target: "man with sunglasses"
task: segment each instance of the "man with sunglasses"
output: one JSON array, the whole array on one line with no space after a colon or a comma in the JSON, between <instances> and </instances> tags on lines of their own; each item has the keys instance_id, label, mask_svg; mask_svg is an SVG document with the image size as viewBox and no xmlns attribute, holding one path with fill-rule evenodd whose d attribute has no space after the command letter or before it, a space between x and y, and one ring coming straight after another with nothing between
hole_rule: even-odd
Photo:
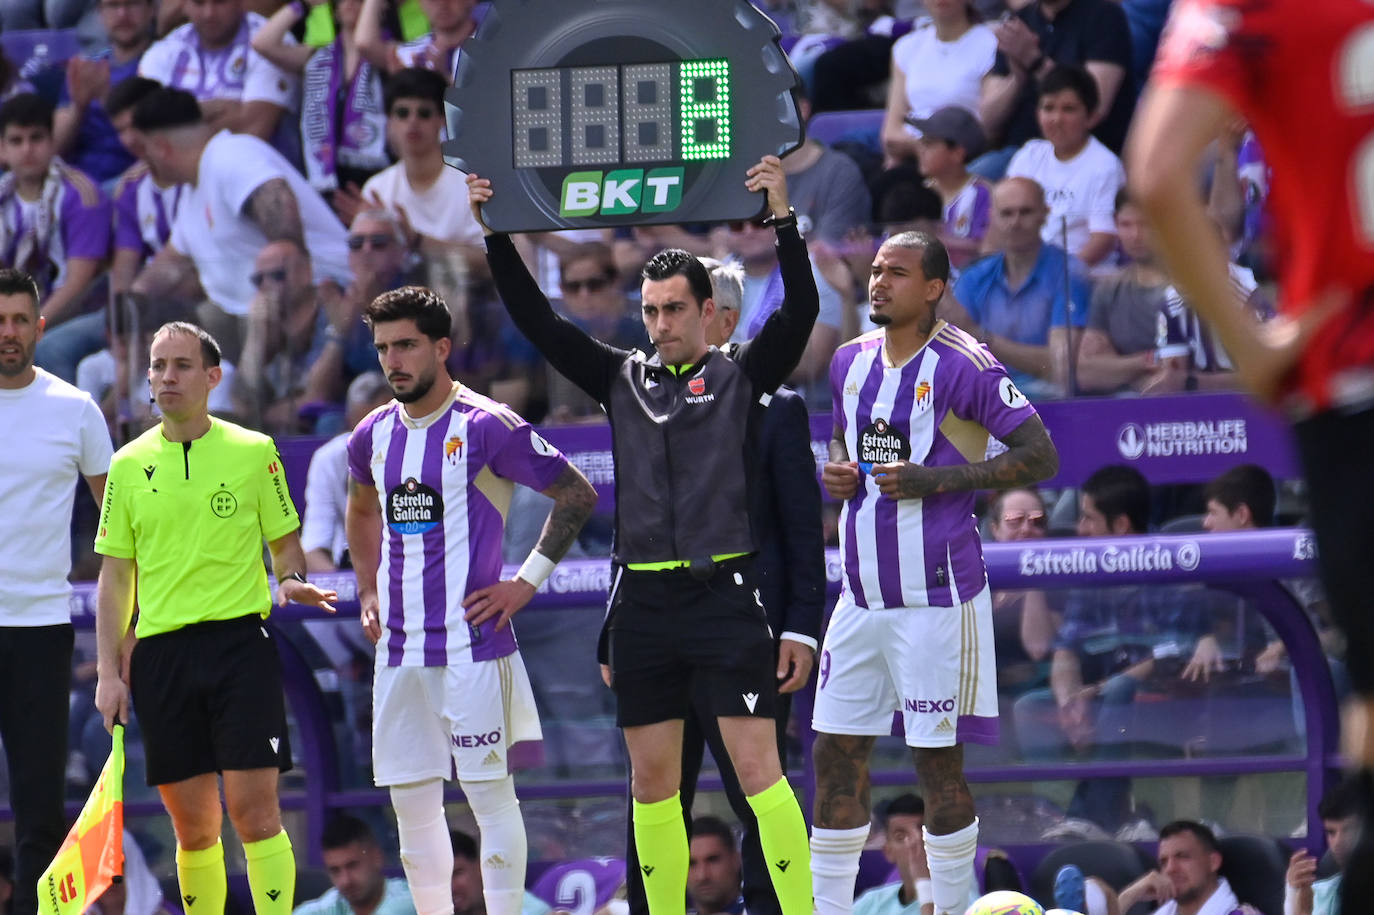
<instances>
[{"instance_id":1,"label":"man with sunglasses","mask_svg":"<svg viewBox=\"0 0 1374 915\"><path fill-rule=\"evenodd\" d=\"M641 317L656 349L652 355L607 346L555 314L507 235L494 234L483 224L492 276L515 324L551 363L604 407L610 420L616 475L615 576L601 644L632 766L633 827L651 915L683 915L689 852L679 791L684 724L694 689L705 692L749 804L757 815L760 839L783 915L812 915L809 856L802 812L781 768L773 719L778 691L772 639L757 589L753 557L758 549L748 509L757 474L754 449L763 408L802 356L819 308L806 248L788 200L781 159L767 155L746 173L746 189L765 194L782 264L783 302L754 340L726 353L707 345L707 329L716 314L709 273L699 260L682 248L656 254L643 268ZM475 219L494 192L489 181L473 173L467 179Z\"/></svg>"},{"instance_id":2,"label":"man with sunglasses","mask_svg":"<svg viewBox=\"0 0 1374 915\"><path fill-rule=\"evenodd\" d=\"M309 254L292 241L275 241L261 249L249 278L257 291L249 310L246 336L232 391L236 413L257 429L279 435L316 432L315 423L304 421L302 407L341 402L347 381L375 367L375 353L360 317L339 328L328 305L343 295L334 283L316 284L312 278ZM326 349L333 347L339 358L322 360Z\"/></svg>"},{"instance_id":3,"label":"man with sunglasses","mask_svg":"<svg viewBox=\"0 0 1374 915\"><path fill-rule=\"evenodd\" d=\"M364 201L395 214L408 228L408 241L414 249L433 254L457 246L467 248L469 267L485 263L480 255L482 232L466 205L466 190L461 173L446 166L441 147L441 129L443 125L445 79L435 71L412 67L398 71L387 82L383 95L387 118L388 145L400 160L369 179L361 191Z\"/></svg>"}]
</instances>

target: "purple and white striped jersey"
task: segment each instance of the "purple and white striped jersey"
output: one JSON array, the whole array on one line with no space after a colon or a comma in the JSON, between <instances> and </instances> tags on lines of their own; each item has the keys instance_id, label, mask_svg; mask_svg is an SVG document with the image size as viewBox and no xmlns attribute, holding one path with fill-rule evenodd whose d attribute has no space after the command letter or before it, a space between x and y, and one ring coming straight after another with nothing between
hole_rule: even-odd
<instances>
[{"instance_id":1,"label":"purple and white striped jersey","mask_svg":"<svg viewBox=\"0 0 1374 915\"><path fill-rule=\"evenodd\" d=\"M842 435L850 459L859 462L861 473L859 492L843 506L840 527L842 586L858 606L873 609L931 606L952 607L971 599L986 586L986 574L974 513L975 492L942 493L917 500L892 500L882 495L870 472L873 465L905 460L928 466L948 466L983 462L991 438L1003 438L1036 412L989 352L967 334L941 320L924 346L901 366L888 366L884 350L885 331L876 330L840 346L833 358L830 371L835 425Z\"/></svg>"},{"instance_id":2,"label":"purple and white striped jersey","mask_svg":"<svg viewBox=\"0 0 1374 915\"><path fill-rule=\"evenodd\" d=\"M377 577L383 636L377 645L378 663L387 666L444 666L505 657L517 649L511 626L496 632L493 620L473 628L464 619L463 599L470 593L500 580L503 525L516 482L540 491L551 485L567 465L566 458L509 408L456 383L448 403L433 415L416 421L395 400L373 411L354 429L347 444L349 473L361 484L377 489L383 518L381 559Z\"/></svg>"},{"instance_id":3,"label":"purple and white striped jersey","mask_svg":"<svg viewBox=\"0 0 1374 915\"><path fill-rule=\"evenodd\" d=\"M944 207L944 231L954 238L981 240L985 237L989 228L991 209L991 185L979 176L971 175L967 183Z\"/></svg>"}]
</instances>

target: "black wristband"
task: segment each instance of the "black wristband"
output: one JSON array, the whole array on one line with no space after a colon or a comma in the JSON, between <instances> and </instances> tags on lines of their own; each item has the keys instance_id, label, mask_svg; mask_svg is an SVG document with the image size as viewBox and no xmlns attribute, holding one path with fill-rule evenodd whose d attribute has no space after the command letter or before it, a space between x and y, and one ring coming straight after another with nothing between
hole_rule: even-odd
<instances>
[{"instance_id":1,"label":"black wristband","mask_svg":"<svg viewBox=\"0 0 1374 915\"><path fill-rule=\"evenodd\" d=\"M299 572L293 572L283 576L283 581L288 580L294 580L303 584L308 584L307 580L303 573Z\"/></svg>"},{"instance_id":2,"label":"black wristband","mask_svg":"<svg viewBox=\"0 0 1374 915\"><path fill-rule=\"evenodd\" d=\"M797 215L794 208L789 207L787 215L780 217L771 213L762 221L763 225L776 228L783 227L795 227L797 224Z\"/></svg>"}]
</instances>

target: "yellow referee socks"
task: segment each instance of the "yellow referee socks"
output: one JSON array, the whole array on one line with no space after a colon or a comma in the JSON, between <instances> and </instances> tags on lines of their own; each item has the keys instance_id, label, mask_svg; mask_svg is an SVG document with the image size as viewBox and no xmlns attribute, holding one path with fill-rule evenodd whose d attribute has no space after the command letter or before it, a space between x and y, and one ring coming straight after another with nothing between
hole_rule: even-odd
<instances>
[{"instance_id":1,"label":"yellow referee socks","mask_svg":"<svg viewBox=\"0 0 1374 915\"><path fill-rule=\"evenodd\" d=\"M805 821L793 791L785 777L760 793L746 797L757 819L760 843L783 915L812 915L813 909L810 851Z\"/></svg>"},{"instance_id":2,"label":"yellow referee socks","mask_svg":"<svg viewBox=\"0 0 1374 915\"><path fill-rule=\"evenodd\" d=\"M248 879L255 911L259 915L290 915L293 908L296 871L292 847L287 833L284 829L272 837L256 842L244 843Z\"/></svg>"},{"instance_id":3,"label":"yellow referee socks","mask_svg":"<svg viewBox=\"0 0 1374 915\"><path fill-rule=\"evenodd\" d=\"M679 793L675 793L672 797L658 802L649 803L633 802L633 829L645 893L651 915L685 915L686 884L689 864L689 848Z\"/></svg>"},{"instance_id":4,"label":"yellow referee socks","mask_svg":"<svg viewBox=\"0 0 1374 915\"><path fill-rule=\"evenodd\" d=\"M189 851L178 846L175 853L176 868L182 904L187 915L224 915L227 896L227 883L222 842L218 841L207 849Z\"/></svg>"}]
</instances>

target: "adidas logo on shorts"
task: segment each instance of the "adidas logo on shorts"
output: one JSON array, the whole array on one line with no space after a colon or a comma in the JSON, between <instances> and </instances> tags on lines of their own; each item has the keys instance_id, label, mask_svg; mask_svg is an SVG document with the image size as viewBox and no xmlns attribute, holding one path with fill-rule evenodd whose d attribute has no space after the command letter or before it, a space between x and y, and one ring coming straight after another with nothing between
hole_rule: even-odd
<instances>
[{"instance_id":1,"label":"adidas logo on shorts","mask_svg":"<svg viewBox=\"0 0 1374 915\"><path fill-rule=\"evenodd\" d=\"M508 867L506 860L499 854L493 854L487 858L484 862L488 867L502 869Z\"/></svg>"},{"instance_id":2,"label":"adidas logo on shorts","mask_svg":"<svg viewBox=\"0 0 1374 915\"><path fill-rule=\"evenodd\" d=\"M954 728L948 717L943 717L934 729L936 734L946 734L954 732Z\"/></svg>"},{"instance_id":3,"label":"adidas logo on shorts","mask_svg":"<svg viewBox=\"0 0 1374 915\"><path fill-rule=\"evenodd\" d=\"M503 762L497 751L493 750L492 749L482 761L482 765L494 765Z\"/></svg>"}]
</instances>

